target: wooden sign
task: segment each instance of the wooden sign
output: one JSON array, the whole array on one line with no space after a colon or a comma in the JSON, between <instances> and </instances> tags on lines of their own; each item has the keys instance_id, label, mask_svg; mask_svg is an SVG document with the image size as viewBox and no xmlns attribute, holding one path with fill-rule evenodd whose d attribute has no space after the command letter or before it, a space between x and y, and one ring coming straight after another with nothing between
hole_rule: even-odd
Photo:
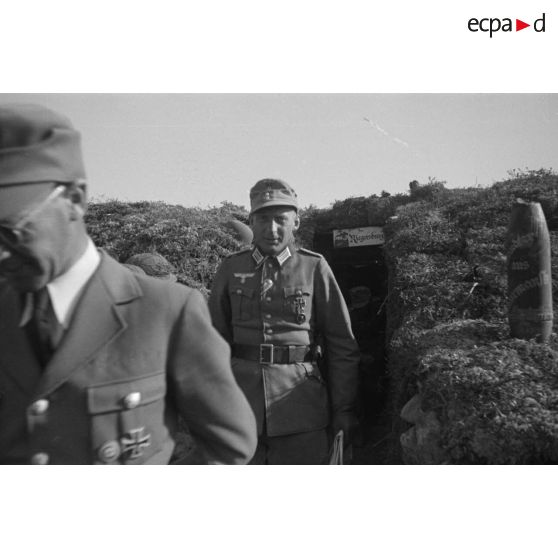
<instances>
[{"instance_id":1,"label":"wooden sign","mask_svg":"<svg viewBox=\"0 0 558 558\"><path fill-rule=\"evenodd\" d=\"M356 247L371 245L383 245L385 241L384 235L382 227L362 227L364 228L343 229L333 230L333 244L334 248Z\"/></svg>"}]
</instances>

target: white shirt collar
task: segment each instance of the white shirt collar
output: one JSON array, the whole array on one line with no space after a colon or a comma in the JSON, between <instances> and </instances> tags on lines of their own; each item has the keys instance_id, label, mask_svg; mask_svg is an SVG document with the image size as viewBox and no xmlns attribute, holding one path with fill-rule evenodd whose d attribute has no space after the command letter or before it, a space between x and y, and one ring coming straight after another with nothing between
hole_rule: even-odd
<instances>
[{"instance_id":1,"label":"white shirt collar","mask_svg":"<svg viewBox=\"0 0 558 558\"><path fill-rule=\"evenodd\" d=\"M56 317L60 324L66 329L68 328L73 311L81 293L86 284L94 273L100 262L100 256L92 240L88 238L86 250L67 272L57 277L47 285L47 287ZM19 327L23 327L31 319L33 311L33 298L31 293L27 293L27 297L25 303Z\"/></svg>"}]
</instances>

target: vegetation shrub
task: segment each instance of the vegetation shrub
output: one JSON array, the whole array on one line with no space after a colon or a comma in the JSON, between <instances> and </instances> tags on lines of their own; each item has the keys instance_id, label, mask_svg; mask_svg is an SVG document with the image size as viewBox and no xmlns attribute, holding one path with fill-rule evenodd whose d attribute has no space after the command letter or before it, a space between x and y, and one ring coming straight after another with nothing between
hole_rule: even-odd
<instances>
[{"instance_id":1,"label":"vegetation shrub","mask_svg":"<svg viewBox=\"0 0 558 558\"><path fill-rule=\"evenodd\" d=\"M465 233L465 239L464 256L471 266L478 266L480 274L493 274L499 277L505 277L506 271L506 257L504 248L507 232L507 226L497 226L493 227L485 226L477 228L469 228Z\"/></svg>"},{"instance_id":2,"label":"vegetation shrub","mask_svg":"<svg viewBox=\"0 0 558 558\"><path fill-rule=\"evenodd\" d=\"M247 212L242 208L226 202L220 206L206 209L196 208L186 208L161 202L140 202L128 203L115 200L110 200L103 202L93 202L89 204L86 221L90 235L97 245L104 248L120 262L125 262L131 255L147 252L155 252L161 254L176 267L178 281L186 285L200 289L207 296L213 277L223 257L239 249L240 245L227 223L232 218L247 221Z\"/></svg>"},{"instance_id":3,"label":"vegetation shrub","mask_svg":"<svg viewBox=\"0 0 558 558\"><path fill-rule=\"evenodd\" d=\"M467 294L471 287L466 277L469 270L467 263L458 257L439 254L413 253L409 255L391 256L388 262L390 283L388 287L390 295L389 306L391 310L388 314L388 331L392 331L404 323L420 329L428 329L441 322L461 317L467 302Z\"/></svg>"},{"instance_id":4,"label":"vegetation shrub","mask_svg":"<svg viewBox=\"0 0 558 558\"><path fill-rule=\"evenodd\" d=\"M320 209L312 205L299 210L300 222L300 226L296 234L296 239L300 246L312 250L313 246L313 241L314 235L317 229L317 224L320 217L324 210Z\"/></svg>"},{"instance_id":5,"label":"vegetation shrub","mask_svg":"<svg viewBox=\"0 0 558 558\"><path fill-rule=\"evenodd\" d=\"M387 239L385 248L387 252L399 255L408 254L415 252L430 253L461 254L464 246L463 233L443 213L440 209L434 207L428 202L412 202L399 208L394 218L390 219L385 228L385 232Z\"/></svg>"},{"instance_id":6,"label":"vegetation shrub","mask_svg":"<svg viewBox=\"0 0 558 558\"><path fill-rule=\"evenodd\" d=\"M508 179L495 183L491 188L441 189L420 193L420 186L414 185L414 200L399 209L386 225L386 254L390 270L388 303L389 367L395 432L399 433L410 426L397 418L402 406L416 393L420 394L423 412L435 411L441 425L440 445L448 463L558 463L558 343L554 334L550 345L541 345L532 340L510 339L507 321L507 273L504 247L512 205L517 198L541 203L550 229L558 222L558 176L553 171L542 169L538 171L512 171ZM558 233L551 232L554 290L556 294Z\"/></svg>"},{"instance_id":7,"label":"vegetation shrub","mask_svg":"<svg viewBox=\"0 0 558 558\"><path fill-rule=\"evenodd\" d=\"M432 351L421 359L418 375L424 378L422 386L423 404L430 409L436 409L442 419L442 443L454 463L497 463L501 464L558 463L558 346L555 335L550 345L540 345L521 339L505 339L487 343L485 339L478 347L459 346L452 350L438 349Z\"/></svg>"},{"instance_id":8,"label":"vegetation shrub","mask_svg":"<svg viewBox=\"0 0 558 558\"><path fill-rule=\"evenodd\" d=\"M388 219L396 213L397 208L411 202L411 197L407 194L391 195L384 191L380 196L372 195L368 197L351 197L344 200L334 202L330 208L318 208L314 206L309 206L300 210L301 225L297 234L297 239L303 247L311 248L314 234L316 232L327 232L333 229L352 228L371 226L384 226Z\"/></svg>"},{"instance_id":9,"label":"vegetation shrub","mask_svg":"<svg viewBox=\"0 0 558 558\"><path fill-rule=\"evenodd\" d=\"M388 195L390 194L378 197L374 196L368 199L368 220L367 225L374 226L384 226L388 222L389 218L396 214L397 208L408 203L410 203L411 199L407 194Z\"/></svg>"},{"instance_id":10,"label":"vegetation shrub","mask_svg":"<svg viewBox=\"0 0 558 558\"><path fill-rule=\"evenodd\" d=\"M445 187L445 181L440 181L430 177L427 184L421 185L415 180L409 184L410 196L411 201L427 201L436 203L442 200L447 190Z\"/></svg>"},{"instance_id":11,"label":"vegetation shrub","mask_svg":"<svg viewBox=\"0 0 558 558\"><path fill-rule=\"evenodd\" d=\"M427 375L424 371L423 360L432 354L451 354L458 350L473 350L480 345L506 338L505 329L502 324L494 324L481 319L454 319L428 329L415 327L411 324L403 324L395 333L390 342L389 372L392 382L392 403L395 409L394 417L397 417L401 408L417 391L420 383ZM419 374L420 369L423 373Z\"/></svg>"},{"instance_id":12,"label":"vegetation shrub","mask_svg":"<svg viewBox=\"0 0 558 558\"><path fill-rule=\"evenodd\" d=\"M551 170L541 169L539 170L512 170L508 179L496 182L489 188L472 188L451 190L451 195L446 198L444 212L463 229L484 227L507 227L509 216L512 206L516 199L520 198L526 201L540 202L550 229L558 228L558 175Z\"/></svg>"}]
</instances>

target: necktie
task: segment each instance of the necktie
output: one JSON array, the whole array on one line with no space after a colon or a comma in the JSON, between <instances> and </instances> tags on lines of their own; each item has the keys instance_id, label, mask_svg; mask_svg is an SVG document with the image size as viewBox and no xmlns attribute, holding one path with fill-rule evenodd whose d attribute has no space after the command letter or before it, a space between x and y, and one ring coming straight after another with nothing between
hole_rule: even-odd
<instances>
[{"instance_id":1,"label":"necktie","mask_svg":"<svg viewBox=\"0 0 558 558\"><path fill-rule=\"evenodd\" d=\"M34 293L34 305L32 322L32 326L35 348L41 364L45 365L50 359L62 337L63 332L63 328L56 318L47 288L45 287Z\"/></svg>"}]
</instances>

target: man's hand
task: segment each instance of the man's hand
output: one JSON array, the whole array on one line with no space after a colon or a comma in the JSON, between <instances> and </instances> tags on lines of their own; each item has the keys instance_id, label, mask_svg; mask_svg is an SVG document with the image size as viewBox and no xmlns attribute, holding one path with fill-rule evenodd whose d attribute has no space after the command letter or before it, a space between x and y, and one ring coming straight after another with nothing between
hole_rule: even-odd
<instances>
[{"instance_id":1,"label":"man's hand","mask_svg":"<svg viewBox=\"0 0 558 558\"><path fill-rule=\"evenodd\" d=\"M341 429L343 432L344 446L346 447L352 444L355 432L359 425L359 421L354 413L349 411L334 413L332 420L332 424L333 436Z\"/></svg>"}]
</instances>

